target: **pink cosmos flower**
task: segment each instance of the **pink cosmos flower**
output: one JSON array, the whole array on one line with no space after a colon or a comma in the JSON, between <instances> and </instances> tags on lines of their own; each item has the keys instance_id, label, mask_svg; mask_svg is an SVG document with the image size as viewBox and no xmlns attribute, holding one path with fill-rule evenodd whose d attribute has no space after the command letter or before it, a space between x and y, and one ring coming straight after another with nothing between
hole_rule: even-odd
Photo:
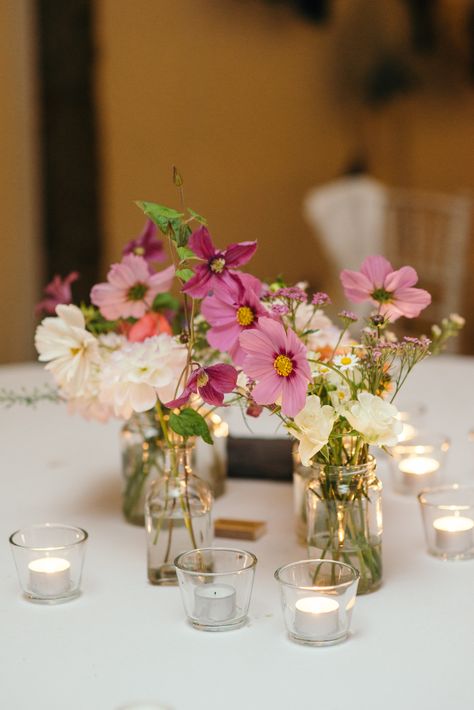
<instances>
[{"instance_id":1,"label":"pink cosmos flower","mask_svg":"<svg viewBox=\"0 0 474 710\"><path fill-rule=\"evenodd\" d=\"M44 287L44 298L35 306L35 315L40 316L44 314L49 315L57 315L55 310L57 305L69 305L72 301L71 284L75 282L79 277L79 273L74 271L63 279L59 275L55 275L51 282Z\"/></svg>"},{"instance_id":2,"label":"pink cosmos flower","mask_svg":"<svg viewBox=\"0 0 474 710\"><path fill-rule=\"evenodd\" d=\"M200 367L192 373L181 395L176 399L170 402L166 403L166 407L171 408L180 407L187 402L192 394L199 394L203 401L212 405L221 406L224 400L224 394L232 392L236 385L238 373L236 369L230 365L224 364L220 364L207 367Z\"/></svg>"},{"instance_id":3,"label":"pink cosmos flower","mask_svg":"<svg viewBox=\"0 0 474 710\"><path fill-rule=\"evenodd\" d=\"M206 227L202 226L192 234L189 240L189 247L195 254L207 262L198 266L195 271L195 275L184 285L182 291L195 298L203 298L213 289L222 290L222 286L227 289L234 286L239 277L235 269L248 262L253 255L257 247L257 243L248 241L229 245L225 250L219 250L214 246L210 235Z\"/></svg>"},{"instance_id":4,"label":"pink cosmos flower","mask_svg":"<svg viewBox=\"0 0 474 710\"><path fill-rule=\"evenodd\" d=\"M129 341L134 342L142 342L148 338L164 333L172 334L172 328L165 316L159 313L149 312L143 316L129 328L127 335Z\"/></svg>"},{"instance_id":5,"label":"pink cosmos flower","mask_svg":"<svg viewBox=\"0 0 474 710\"><path fill-rule=\"evenodd\" d=\"M239 343L239 334L245 330L256 327L259 317L268 315L259 298L262 288L261 281L248 274L240 274L240 281L233 284L229 290L222 289L202 301L201 312L212 327L207 334L207 339L210 345L220 351L229 352L235 364L242 365L245 354Z\"/></svg>"},{"instance_id":6,"label":"pink cosmos flower","mask_svg":"<svg viewBox=\"0 0 474 710\"><path fill-rule=\"evenodd\" d=\"M158 229L152 220L148 219L143 230L138 237L128 242L123 249L124 256L131 253L142 257L148 262L162 262L166 260L165 252L162 241L157 239Z\"/></svg>"},{"instance_id":7,"label":"pink cosmos flower","mask_svg":"<svg viewBox=\"0 0 474 710\"><path fill-rule=\"evenodd\" d=\"M150 274L146 260L142 257L134 254L125 255L121 262L112 265L107 276L108 281L94 286L91 292L91 300L94 305L98 306L103 316L110 320L129 317L140 318L150 309L156 295L169 289L176 270L171 266L158 273Z\"/></svg>"},{"instance_id":8,"label":"pink cosmos flower","mask_svg":"<svg viewBox=\"0 0 474 710\"><path fill-rule=\"evenodd\" d=\"M241 347L247 354L243 364L243 371L250 377L259 382L252 391L252 396L257 404L267 404L281 403L282 413L293 418L305 406L308 383L312 377L307 359L306 349L293 330L285 330L284 326L271 318L260 318L257 328L243 332L239 338Z\"/></svg>"},{"instance_id":9,"label":"pink cosmos flower","mask_svg":"<svg viewBox=\"0 0 474 710\"><path fill-rule=\"evenodd\" d=\"M348 270L342 270L340 277L347 298L357 303L369 300L379 305L379 313L389 319L393 321L402 316L409 318L417 317L421 311L431 303L431 296L426 290L412 287L418 282L418 274L411 266L405 266L395 271L389 261L382 256L369 256L364 261L359 272Z\"/></svg>"}]
</instances>

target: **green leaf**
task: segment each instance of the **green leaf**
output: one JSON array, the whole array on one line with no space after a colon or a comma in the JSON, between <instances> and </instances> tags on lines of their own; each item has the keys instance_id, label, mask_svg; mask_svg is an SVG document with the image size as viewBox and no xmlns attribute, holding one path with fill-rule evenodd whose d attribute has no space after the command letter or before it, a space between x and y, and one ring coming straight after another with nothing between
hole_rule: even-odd
<instances>
[{"instance_id":1,"label":"green leaf","mask_svg":"<svg viewBox=\"0 0 474 710\"><path fill-rule=\"evenodd\" d=\"M175 311L179 310L179 301L170 294L168 293L161 293L156 295L152 305L152 311L158 311L164 309L169 309Z\"/></svg>"},{"instance_id":2,"label":"green leaf","mask_svg":"<svg viewBox=\"0 0 474 710\"><path fill-rule=\"evenodd\" d=\"M189 238L191 234L191 228L186 224L180 222L178 228L174 232L174 239L178 248L181 248L186 246L188 242Z\"/></svg>"},{"instance_id":3,"label":"green leaf","mask_svg":"<svg viewBox=\"0 0 474 710\"><path fill-rule=\"evenodd\" d=\"M207 443L212 445L213 441L207 424L204 418L197 412L190 408L184 408L179 414L171 413L169 420L169 425L174 432L183 437L199 436Z\"/></svg>"},{"instance_id":4,"label":"green leaf","mask_svg":"<svg viewBox=\"0 0 474 710\"><path fill-rule=\"evenodd\" d=\"M198 222L203 225L207 225L208 223L206 219L193 210L189 208L188 207L188 211L191 216Z\"/></svg>"},{"instance_id":5,"label":"green leaf","mask_svg":"<svg viewBox=\"0 0 474 710\"><path fill-rule=\"evenodd\" d=\"M184 268L186 269L180 269L176 271L176 276L185 282L189 281L194 275L194 272L190 269Z\"/></svg>"},{"instance_id":6,"label":"green leaf","mask_svg":"<svg viewBox=\"0 0 474 710\"><path fill-rule=\"evenodd\" d=\"M150 202L144 201L137 201L136 203L141 210L152 220L163 234L173 233L175 239L177 240L182 225L181 220L184 214L165 206Z\"/></svg>"},{"instance_id":7,"label":"green leaf","mask_svg":"<svg viewBox=\"0 0 474 710\"><path fill-rule=\"evenodd\" d=\"M179 256L182 261L192 258L196 258L196 256L193 251L188 248L184 246L182 247L177 247L177 251Z\"/></svg>"}]
</instances>

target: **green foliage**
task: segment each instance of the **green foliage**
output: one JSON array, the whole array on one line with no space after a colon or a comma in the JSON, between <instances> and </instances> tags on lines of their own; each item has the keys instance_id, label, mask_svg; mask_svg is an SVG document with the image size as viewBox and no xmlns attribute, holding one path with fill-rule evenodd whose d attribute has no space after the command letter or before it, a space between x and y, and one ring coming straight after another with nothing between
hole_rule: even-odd
<instances>
[{"instance_id":1,"label":"green foliage","mask_svg":"<svg viewBox=\"0 0 474 710\"><path fill-rule=\"evenodd\" d=\"M188 209L189 214L193 217L194 221L195 220L202 225L207 226L208 223L206 219L193 210L189 208Z\"/></svg>"},{"instance_id":2,"label":"green foliage","mask_svg":"<svg viewBox=\"0 0 474 710\"><path fill-rule=\"evenodd\" d=\"M170 414L169 425L175 433L186 438L192 436L200 436L207 443L212 445L213 441L207 424L203 416L193 409L189 408L185 408L177 414L173 412Z\"/></svg>"},{"instance_id":3,"label":"green foliage","mask_svg":"<svg viewBox=\"0 0 474 710\"><path fill-rule=\"evenodd\" d=\"M194 273L191 269L185 268L184 269L180 269L176 271L176 276L185 282L189 281L194 275Z\"/></svg>"},{"instance_id":4,"label":"green foliage","mask_svg":"<svg viewBox=\"0 0 474 710\"><path fill-rule=\"evenodd\" d=\"M149 217L163 234L169 236L175 241L178 246L185 246L189 237L190 231L189 227L181 222L184 214L168 207L154 203L145 201L137 201L136 203L141 210Z\"/></svg>"},{"instance_id":5,"label":"green foliage","mask_svg":"<svg viewBox=\"0 0 474 710\"><path fill-rule=\"evenodd\" d=\"M86 329L94 335L98 335L118 330L117 329L117 321L109 321L104 318L98 309L91 305L89 306L81 302L80 308L85 320Z\"/></svg>"},{"instance_id":6,"label":"green foliage","mask_svg":"<svg viewBox=\"0 0 474 710\"><path fill-rule=\"evenodd\" d=\"M196 258L196 256L192 250L186 247L177 247L177 251L181 261L185 261L184 260Z\"/></svg>"},{"instance_id":7,"label":"green foliage","mask_svg":"<svg viewBox=\"0 0 474 710\"><path fill-rule=\"evenodd\" d=\"M178 311L180 305L178 300L169 293L161 293L156 295L152 305L152 310L155 311L167 310Z\"/></svg>"}]
</instances>

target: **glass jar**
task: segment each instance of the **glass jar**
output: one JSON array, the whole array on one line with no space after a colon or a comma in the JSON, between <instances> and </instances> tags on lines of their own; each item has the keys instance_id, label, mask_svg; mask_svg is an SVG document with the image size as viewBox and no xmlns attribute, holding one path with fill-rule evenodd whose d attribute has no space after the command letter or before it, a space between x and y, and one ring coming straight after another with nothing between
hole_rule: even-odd
<instances>
[{"instance_id":1,"label":"glass jar","mask_svg":"<svg viewBox=\"0 0 474 710\"><path fill-rule=\"evenodd\" d=\"M144 526L144 513L145 499L152 482L163 473L164 461L162 444L163 440L162 431L156 409L141 413L135 413L126 421L121 431L122 472L123 480L122 509L125 518L129 523Z\"/></svg>"},{"instance_id":2,"label":"glass jar","mask_svg":"<svg viewBox=\"0 0 474 710\"><path fill-rule=\"evenodd\" d=\"M298 450L298 443L295 443L292 448L293 472L293 502L295 529L297 540L300 544L305 545L307 536L306 492L306 488L309 481L314 477L313 468L302 465Z\"/></svg>"},{"instance_id":3,"label":"glass jar","mask_svg":"<svg viewBox=\"0 0 474 710\"><path fill-rule=\"evenodd\" d=\"M147 560L148 578L150 583L158 585L177 585L177 578L174 560L180 554L189 550L211 546L213 538L211 512L213 499L209 485L193 474L190 464L193 444L189 443L163 445L164 467L163 475L152 483L145 504L145 522L147 537Z\"/></svg>"},{"instance_id":4,"label":"glass jar","mask_svg":"<svg viewBox=\"0 0 474 710\"><path fill-rule=\"evenodd\" d=\"M370 593L380 587L382 579L382 485L376 475L376 460L370 455L368 460L365 464L338 466L323 464L313 464L313 479L308 485L306 494L307 510L307 540L310 558L330 559L350 564L360 572L358 594Z\"/></svg>"}]
</instances>

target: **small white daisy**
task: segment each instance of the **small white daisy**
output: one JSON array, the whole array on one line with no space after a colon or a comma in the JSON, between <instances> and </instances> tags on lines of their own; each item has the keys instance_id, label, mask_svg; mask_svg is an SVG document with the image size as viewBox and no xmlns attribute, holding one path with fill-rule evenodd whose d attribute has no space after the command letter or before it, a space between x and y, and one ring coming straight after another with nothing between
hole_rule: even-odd
<instances>
[{"instance_id":1,"label":"small white daisy","mask_svg":"<svg viewBox=\"0 0 474 710\"><path fill-rule=\"evenodd\" d=\"M338 355L334 358L334 363L341 371L350 370L354 368L359 362L359 358L353 353L344 354Z\"/></svg>"}]
</instances>

